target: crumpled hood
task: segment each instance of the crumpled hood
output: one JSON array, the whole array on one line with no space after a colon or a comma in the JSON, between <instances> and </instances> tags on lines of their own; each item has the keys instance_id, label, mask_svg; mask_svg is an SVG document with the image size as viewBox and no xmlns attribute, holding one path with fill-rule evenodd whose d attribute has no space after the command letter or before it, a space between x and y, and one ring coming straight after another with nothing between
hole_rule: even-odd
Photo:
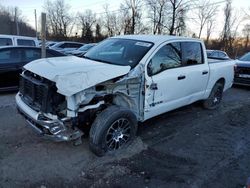
<instances>
[{"instance_id":1,"label":"crumpled hood","mask_svg":"<svg viewBox=\"0 0 250 188\"><path fill-rule=\"evenodd\" d=\"M66 57L47 58L36 60L24 66L25 69L30 71L38 75L47 79L55 82L58 89L58 93L60 93L66 96L70 96L76 93L88 88L105 81L127 74L130 70L130 66L125 66L113 65L105 63L98 62L91 60L76 57L72 56L68 56Z\"/></svg>"}]
</instances>

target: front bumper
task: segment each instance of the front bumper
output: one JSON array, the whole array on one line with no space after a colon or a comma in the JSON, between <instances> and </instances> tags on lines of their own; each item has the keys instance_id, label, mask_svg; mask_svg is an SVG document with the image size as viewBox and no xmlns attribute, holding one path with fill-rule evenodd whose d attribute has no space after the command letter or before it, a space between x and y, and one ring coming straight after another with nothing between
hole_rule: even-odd
<instances>
[{"instance_id":1,"label":"front bumper","mask_svg":"<svg viewBox=\"0 0 250 188\"><path fill-rule=\"evenodd\" d=\"M36 111L32 109L26 104L23 101L20 93L18 93L15 98L16 100L17 108L20 114L22 115L33 130L40 135L41 135L48 139L55 141L66 141L75 140L79 138L83 135L83 132L81 131L76 127L74 129L69 125L69 121L65 120L67 119L62 120L56 119L51 119Z\"/></svg>"},{"instance_id":2,"label":"front bumper","mask_svg":"<svg viewBox=\"0 0 250 188\"><path fill-rule=\"evenodd\" d=\"M235 77L234 80L234 84L237 85L250 86L250 78Z\"/></svg>"}]
</instances>

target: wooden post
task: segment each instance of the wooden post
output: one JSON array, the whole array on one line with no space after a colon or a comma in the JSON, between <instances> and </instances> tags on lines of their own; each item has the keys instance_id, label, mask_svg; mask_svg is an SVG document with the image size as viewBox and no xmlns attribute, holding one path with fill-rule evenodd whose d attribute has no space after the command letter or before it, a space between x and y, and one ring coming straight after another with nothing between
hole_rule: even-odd
<instances>
[{"instance_id":1,"label":"wooden post","mask_svg":"<svg viewBox=\"0 0 250 188\"><path fill-rule=\"evenodd\" d=\"M16 31L16 35L19 35L19 28L18 24L17 11L17 7L15 7L15 17Z\"/></svg>"},{"instance_id":2,"label":"wooden post","mask_svg":"<svg viewBox=\"0 0 250 188\"><path fill-rule=\"evenodd\" d=\"M46 15L45 13L41 13L41 38L42 42L41 49L41 58L46 58L46 49L45 45L46 39Z\"/></svg>"}]
</instances>

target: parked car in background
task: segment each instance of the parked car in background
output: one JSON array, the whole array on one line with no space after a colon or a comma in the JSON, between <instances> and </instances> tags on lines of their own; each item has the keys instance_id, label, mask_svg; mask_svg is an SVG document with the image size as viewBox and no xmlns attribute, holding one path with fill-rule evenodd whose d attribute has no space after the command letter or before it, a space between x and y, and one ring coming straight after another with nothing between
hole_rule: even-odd
<instances>
[{"instance_id":1,"label":"parked car in background","mask_svg":"<svg viewBox=\"0 0 250 188\"><path fill-rule=\"evenodd\" d=\"M41 57L41 48L35 47L0 47L0 91L15 90L18 88L19 79L19 75L22 71L22 67L26 64L34 60L42 58ZM46 55L48 57L54 57L65 56L65 55L61 53L54 50L48 49L47 48Z\"/></svg>"},{"instance_id":2,"label":"parked car in background","mask_svg":"<svg viewBox=\"0 0 250 188\"><path fill-rule=\"evenodd\" d=\"M90 44L85 44L85 45L79 48L68 53L69 55L73 55L79 57L83 57L84 54L90 49L96 45L96 43L88 43Z\"/></svg>"},{"instance_id":3,"label":"parked car in background","mask_svg":"<svg viewBox=\"0 0 250 188\"><path fill-rule=\"evenodd\" d=\"M237 85L245 85L250 86L250 52L248 52L236 61L235 70L234 84Z\"/></svg>"},{"instance_id":4,"label":"parked car in background","mask_svg":"<svg viewBox=\"0 0 250 188\"><path fill-rule=\"evenodd\" d=\"M226 52L219 50L206 50L207 53L207 57L213 59L221 59L221 60L225 59L226 60L231 58L227 55L227 54Z\"/></svg>"},{"instance_id":5,"label":"parked car in background","mask_svg":"<svg viewBox=\"0 0 250 188\"><path fill-rule=\"evenodd\" d=\"M23 36L11 35L0 35L0 46L38 46L39 44L38 40L36 38L32 37Z\"/></svg>"},{"instance_id":6,"label":"parked car in background","mask_svg":"<svg viewBox=\"0 0 250 188\"><path fill-rule=\"evenodd\" d=\"M90 149L96 154L101 156L108 152L112 152L125 146L135 138L138 122L142 122L171 110L202 100L205 108L214 109L218 107L222 99L223 92L232 86L234 74L234 61L222 59L220 63L207 62L205 44L197 39L172 36L156 35L125 35L110 38L103 41L86 53L82 59L72 56L37 60L25 65L20 80L20 89L16 97L16 101L19 111L26 119L28 124L37 132L47 138L57 141L68 141L73 140L77 144L81 143L81 137L85 128L90 127L89 135ZM29 92L29 88L34 88L34 93Z\"/></svg>"},{"instance_id":7,"label":"parked car in background","mask_svg":"<svg viewBox=\"0 0 250 188\"><path fill-rule=\"evenodd\" d=\"M61 41L63 42L58 42L55 44L49 47L50 48L54 50L58 51L62 53L67 53L74 50L79 48L83 46L85 44L77 42L65 41Z\"/></svg>"},{"instance_id":8,"label":"parked car in background","mask_svg":"<svg viewBox=\"0 0 250 188\"><path fill-rule=\"evenodd\" d=\"M45 45L47 49L48 48L49 48L57 43L58 42L52 41L47 41Z\"/></svg>"}]
</instances>

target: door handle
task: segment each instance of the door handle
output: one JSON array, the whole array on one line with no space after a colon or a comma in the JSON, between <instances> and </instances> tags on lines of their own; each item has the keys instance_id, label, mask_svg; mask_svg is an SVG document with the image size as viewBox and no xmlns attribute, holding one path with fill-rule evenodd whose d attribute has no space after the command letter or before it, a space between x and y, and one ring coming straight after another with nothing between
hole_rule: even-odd
<instances>
[{"instance_id":1,"label":"door handle","mask_svg":"<svg viewBox=\"0 0 250 188\"><path fill-rule=\"evenodd\" d=\"M206 70L202 72L202 75L208 74L208 71Z\"/></svg>"},{"instance_id":2,"label":"door handle","mask_svg":"<svg viewBox=\"0 0 250 188\"><path fill-rule=\"evenodd\" d=\"M178 80L182 80L186 78L186 76L184 75L180 75L179 77L178 75Z\"/></svg>"},{"instance_id":3,"label":"door handle","mask_svg":"<svg viewBox=\"0 0 250 188\"><path fill-rule=\"evenodd\" d=\"M157 83L153 83L150 85L150 89L153 90L157 90L158 88Z\"/></svg>"}]
</instances>

